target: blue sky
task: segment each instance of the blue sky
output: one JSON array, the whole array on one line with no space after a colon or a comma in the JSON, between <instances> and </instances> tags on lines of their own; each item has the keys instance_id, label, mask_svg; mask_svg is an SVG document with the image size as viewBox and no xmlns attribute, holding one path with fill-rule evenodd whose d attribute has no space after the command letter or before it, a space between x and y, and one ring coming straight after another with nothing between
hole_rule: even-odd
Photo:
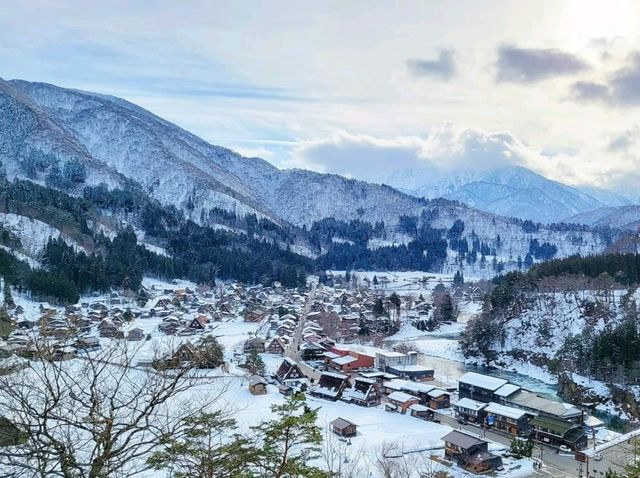
<instances>
[{"instance_id":1,"label":"blue sky","mask_svg":"<svg viewBox=\"0 0 640 478\"><path fill-rule=\"evenodd\" d=\"M640 4L631 0L475 1L370 2L366 1L162 2L139 1L83 2L8 0L0 6L0 77L46 82L125 97L213 142L268 160L281 167L302 167L375 180L382 179L393 170L426 167L477 169L519 164L568 183L637 186L640 157Z\"/></svg>"}]
</instances>

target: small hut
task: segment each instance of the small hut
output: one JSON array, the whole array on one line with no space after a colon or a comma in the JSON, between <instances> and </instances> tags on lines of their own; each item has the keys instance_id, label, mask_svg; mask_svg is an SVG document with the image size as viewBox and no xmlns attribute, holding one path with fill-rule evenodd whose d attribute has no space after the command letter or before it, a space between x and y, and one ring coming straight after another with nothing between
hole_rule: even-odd
<instances>
[{"instance_id":1,"label":"small hut","mask_svg":"<svg viewBox=\"0 0 640 478\"><path fill-rule=\"evenodd\" d=\"M263 378L259 376L255 375L250 378L249 385L249 390L251 394L256 395L262 395L267 393L267 381Z\"/></svg>"},{"instance_id":2,"label":"small hut","mask_svg":"<svg viewBox=\"0 0 640 478\"><path fill-rule=\"evenodd\" d=\"M331 422L331 428L333 433L342 437L352 437L356 436L357 432L357 425L345 419L339 417Z\"/></svg>"}]
</instances>

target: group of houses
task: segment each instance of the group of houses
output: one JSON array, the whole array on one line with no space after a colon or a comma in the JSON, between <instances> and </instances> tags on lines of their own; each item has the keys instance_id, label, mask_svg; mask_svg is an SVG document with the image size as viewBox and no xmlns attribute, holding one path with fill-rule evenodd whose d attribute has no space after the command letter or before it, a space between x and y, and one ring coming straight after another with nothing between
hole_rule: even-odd
<instances>
[{"instance_id":1,"label":"group of houses","mask_svg":"<svg viewBox=\"0 0 640 478\"><path fill-rule=\"evenodd\" d=\"M283 288L277 283L269 287L257 286L247 287L239 283L229 283L213 289L205 286L191 287L156 285L144 286L136 297L115 291L101 297L89 298L76 305L55 308L42 303L37 311L19 306L10 309L10 319L15 327L7 339L0 342L0 358L15 355L26 358L33 358L43 354L39 338L47 338L47 353L55 359L70 359L80 354L100 349L103 339L134 341L138 342L150 339L152 334L171 336L196 336L205 337L217 327L216 323L241 318L248 322L262 321L265 317L284 305L291 310L301 310L306 298L304 291ZM293 328L295 316L287 314L279 327L273 327L274 341L264 346L275 353L282 353L287 343L287 336ZM258 351L263 351L258 344L254 344Z\"/></svg>"},{"instance_id":2,"label":"group of houses","mask_svg":"<svg viewBox=\"0 0 640 478\"><path fill-rule=\"evenodd\" d=\"M453 407L457 417L468 422L496 429L515 436L530 437L537 441L554 446L567 446L573 450L578 450L586 447L588 439L584 426L585 412L572 405L548 399L502 379L472 372L468 372L459 379L458 392L459 399Z\"/></svg>"},{"instance_id":3,"label":"group of houses","mask_svg":"<svg viewBox=\"0 0 640 478\"><path fill-rule=\"evenodd\" d=\"M319 373L319 377L312 377L305 373L303 365L286 356L273 377L279 384L281 393L290 393L296 390L308 390L312 396L333 401L339 400L366 407L378 406L384 404L386 410L391 412L407 413L418 418L433 419L436 410L449 408L451 403L451 393L425 381L409 380L375 366L381 359L380 354L386 352L377 352L371 355L342 346L331 346L325 357L326 370L314 370L315 374ZM402 354L411 362L412 354ZM350 361L339 361L343 357ZM396 355L395 359L401 358Z\"/></svg>"}]
</instances>

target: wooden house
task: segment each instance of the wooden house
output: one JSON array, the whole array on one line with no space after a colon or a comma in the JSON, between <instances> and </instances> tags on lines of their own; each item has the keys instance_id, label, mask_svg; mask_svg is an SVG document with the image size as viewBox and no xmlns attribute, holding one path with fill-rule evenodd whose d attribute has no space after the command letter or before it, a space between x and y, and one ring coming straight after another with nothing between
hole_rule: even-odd
<instances>
[{"instance_id":1,"label":"wooden house","mask_svg":"<svg viewBox=\"0 0 640 478\"><path fill-rule=\"evenodd\" d=\"M320 377L316 386L312 388L311 395L322 398L335 401L341 398L344 391L351 387L348 376L340 374L327 372L323 372Z\"/></svg>"},{"instance_id":2,"label":"wooden house","mask_svg":"<svg viewBox=\"0 0 640 478\"><path fill-rule=\"evenodd\" d=\"M354 378L353 386L344 392L342 398L344 400L359 405L367 407L379 405L381 396L379 384L374 380L361 377Z\"/></svg>"},{"instance_id":3,"label":"wooden house","mask_svg":"<svg viewBox=\"0 0 640 478\"><path fill-rule=\"evenodd\" d=\"M250 378L249 385L249 390L251 394L256 395L263 395L267 393L267 381L263 378L259 376L255 375Z\"/></svg>"},{"instance_id":4,"label":"wooden house","mask_svg":"<svg viewBox=\"0 0 640 478\"><path fill-rule=\"evenodd\" d=\"M280 337L274 337L269 343L266 348L266 352L271 354L282 355L285 353L286 345Z\"/></svg>"},{"instance_id":5,"label":"wooden house","mask_svg":"<svg viewBox=\"0 0 640 478\"><path fill-rule=\"evenodd\" d=\"M442 389L435 388L428 393L429 400L427 405L434 410L445 409L450 407L450 394Z\"/></svg>"},{"instance_id":6,"label":"wooden house","mask_svg":"<svg viewBox=\"0 0 640 478\"><path fill-rule=\"evenodd\" d=\"M297 363L291 359L286 356L276 372L275 377L278 382L283 383L287 381L296 380L301 380L305 377Z\"/></svg>"},{"instance_id":7,"label":"wooden house","mask_svg":"<svg viewBox=\"0 0 640 478\"><path fill-rule=\"evenodd\" d=\"M130 329L127 335L127 340L130 341L140 341L144 339L146 335L145 334L143 329L139 328Z\"/></svg>"},{"instance_id":8,"label":"wooden house","mask_svg":"<svg viewBox=\"0 0 640 478\"><path fill-rule=\"evenodd\" d=\"M246 353L254 352L259 353L264 353L265 351L266 340L260 337L249 338L244 344L243 347L243 351Z\"/></svg>"},{"instance_id":9,"label":"wooden house","mask_svg":"<svg viewBox=\"0 0 640 478\"><path fill-rule=\"evenodd\" d=\"M515 436L529 434L530 427L529 422L533 416L522 410L491 402L484 410L486 415L485 422L490 426L497 429Z\"/></svg>"},{"instance_id":10,"label":"wooden house","mask_svg":"<svg viewBox=\"0 0 640 478\"><path fill-rule=\"evenodd\" d=\"M500 457L489 453L488 448L488 442L475 435L457 430L455 430L442 437L445 444L445 457L455 462L461 467L466 470L476 474L483 474L502 467L502 461Z\"/></svg>"},{"instance_id":11,"label":"wooden house","mask_svg":"<svg viewBox=\"0 0 640 478\"><path fill-rule=\"evenodd\" d=\"M579 450L587 447L587 436L582 425L579 425L566 420L544 416L537 416L530 421L532 431L531 435L536 440L547 445L558 446L564 445L574 450Z\"/></svg>"},{"instance_id":12,"label":"wooden house","mask_svg":"<svg viewBox=\"0 0 640 478\"><path fill-rule=\"evenodd\" d=\"M357 434L357 425L343 418L337 418L330 423L332 432L339 436L347 438L351 437L355 437Z\"/></svg>"},{"instance_id":13,"label":"wooden house","mask_svg":"<svg viewBox=\"0 0 640 478\"><path fill-rule=\"evenodd\" d=\"M387 396L387 402L395 406L401 413L405 413L408 408L413 405L420 403L420 399L416 397L403 392L398 391L392 393Z\"/></svg>"},{"instance_id":14,"label":"wooden house","mask_svg":"<svg viewBox=\"0 0 640 478\"><path fill-rule=\"evenodd\" d=\"M189 324L189 328L196 330L203 330L205 329L208 322L208 318L203 315L199 315L193 319Z\"/></svg>"},{"instance_id":15,"label":"wooden house","mask_svg":"<svg viewBox=\"0 0 640 478\"><path fill-rule=\"evenodd\" d=\"M113 321L105 319L98 325L98 329L101 337L112 338L123 338L124 336L123 332L120 329Z\"/></svg>"},{"instance_id":16,"label":"wooden house","mask_svg":"<svg viewBox=\"0 0 640 478\"><path fill-rule=\"evenodd\" d=\"M471 423L478 424L484 423L484 410L488 404L467 398L462 398L455 403L453 408L454 408L456 418L464 420Z\"/></svg>"},{"instance_id":17,"label":"wooden house","mask_svg":"<svg viewBox=\"0 0 640 478\"><path fill-rule=\"evenodd\" d=\"M409 407L409 411L411 416L425 420L433 420L435 412L430 408L424 405L418 404L414 404Z\"/></svg>"}]
</instances>

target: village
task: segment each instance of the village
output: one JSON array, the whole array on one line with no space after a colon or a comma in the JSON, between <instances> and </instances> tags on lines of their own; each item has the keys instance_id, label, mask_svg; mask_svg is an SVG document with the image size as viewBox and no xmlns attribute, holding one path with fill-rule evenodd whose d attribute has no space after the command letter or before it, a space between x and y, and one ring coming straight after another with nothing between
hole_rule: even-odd
<instances>
[{"instance_id":1,"label":"village","mask_svg":"<svg viewBox=\"0 0 640 478\"><path fill-rule=\"evenodd\" d=\"M177 345L173 354L163 360L189 362L238 378L254 400L266 395L287 396L300 391L334 415L326 416L329 431L349 445L360 437L373 439L367 430L367 411L389 417L389 430L375 432L377 441L393 436L392 428L400 416L430 433L428 443L421 445L438 463L448 469L477 474L497 474L501 476L530 476L525 473L543 465L550 454L571 468L574 453L603 443L609 436L603 422L576 406L553 400L501 378L469 371L452 382L425 364L422 354L400 343L392 347L384 340L408 325L425 333L451 324L456 303L478 301L484 293L477 285L463 286L452 283L450 278L415 278L393 282L386 275L366 277L359 281L338 274L329 276L324 284L311 281L308 288L288 289L276 283L269 287L227 283L212 288L179 282L168 284L147 279L140 293L113 292L106 296L85 298L77 305L60 308L16 298L16 307L10 312L15 329L0 347L0 357L6 363L39 358L34 336L45 337L53 344L53 360L71 360L97 350L114 340L138 344L137 367L157 367L153 343L171 341ZM540 449L528 457L515 456L511 449L513 440L531 441Z\"/></svg>"}]
</instances>

